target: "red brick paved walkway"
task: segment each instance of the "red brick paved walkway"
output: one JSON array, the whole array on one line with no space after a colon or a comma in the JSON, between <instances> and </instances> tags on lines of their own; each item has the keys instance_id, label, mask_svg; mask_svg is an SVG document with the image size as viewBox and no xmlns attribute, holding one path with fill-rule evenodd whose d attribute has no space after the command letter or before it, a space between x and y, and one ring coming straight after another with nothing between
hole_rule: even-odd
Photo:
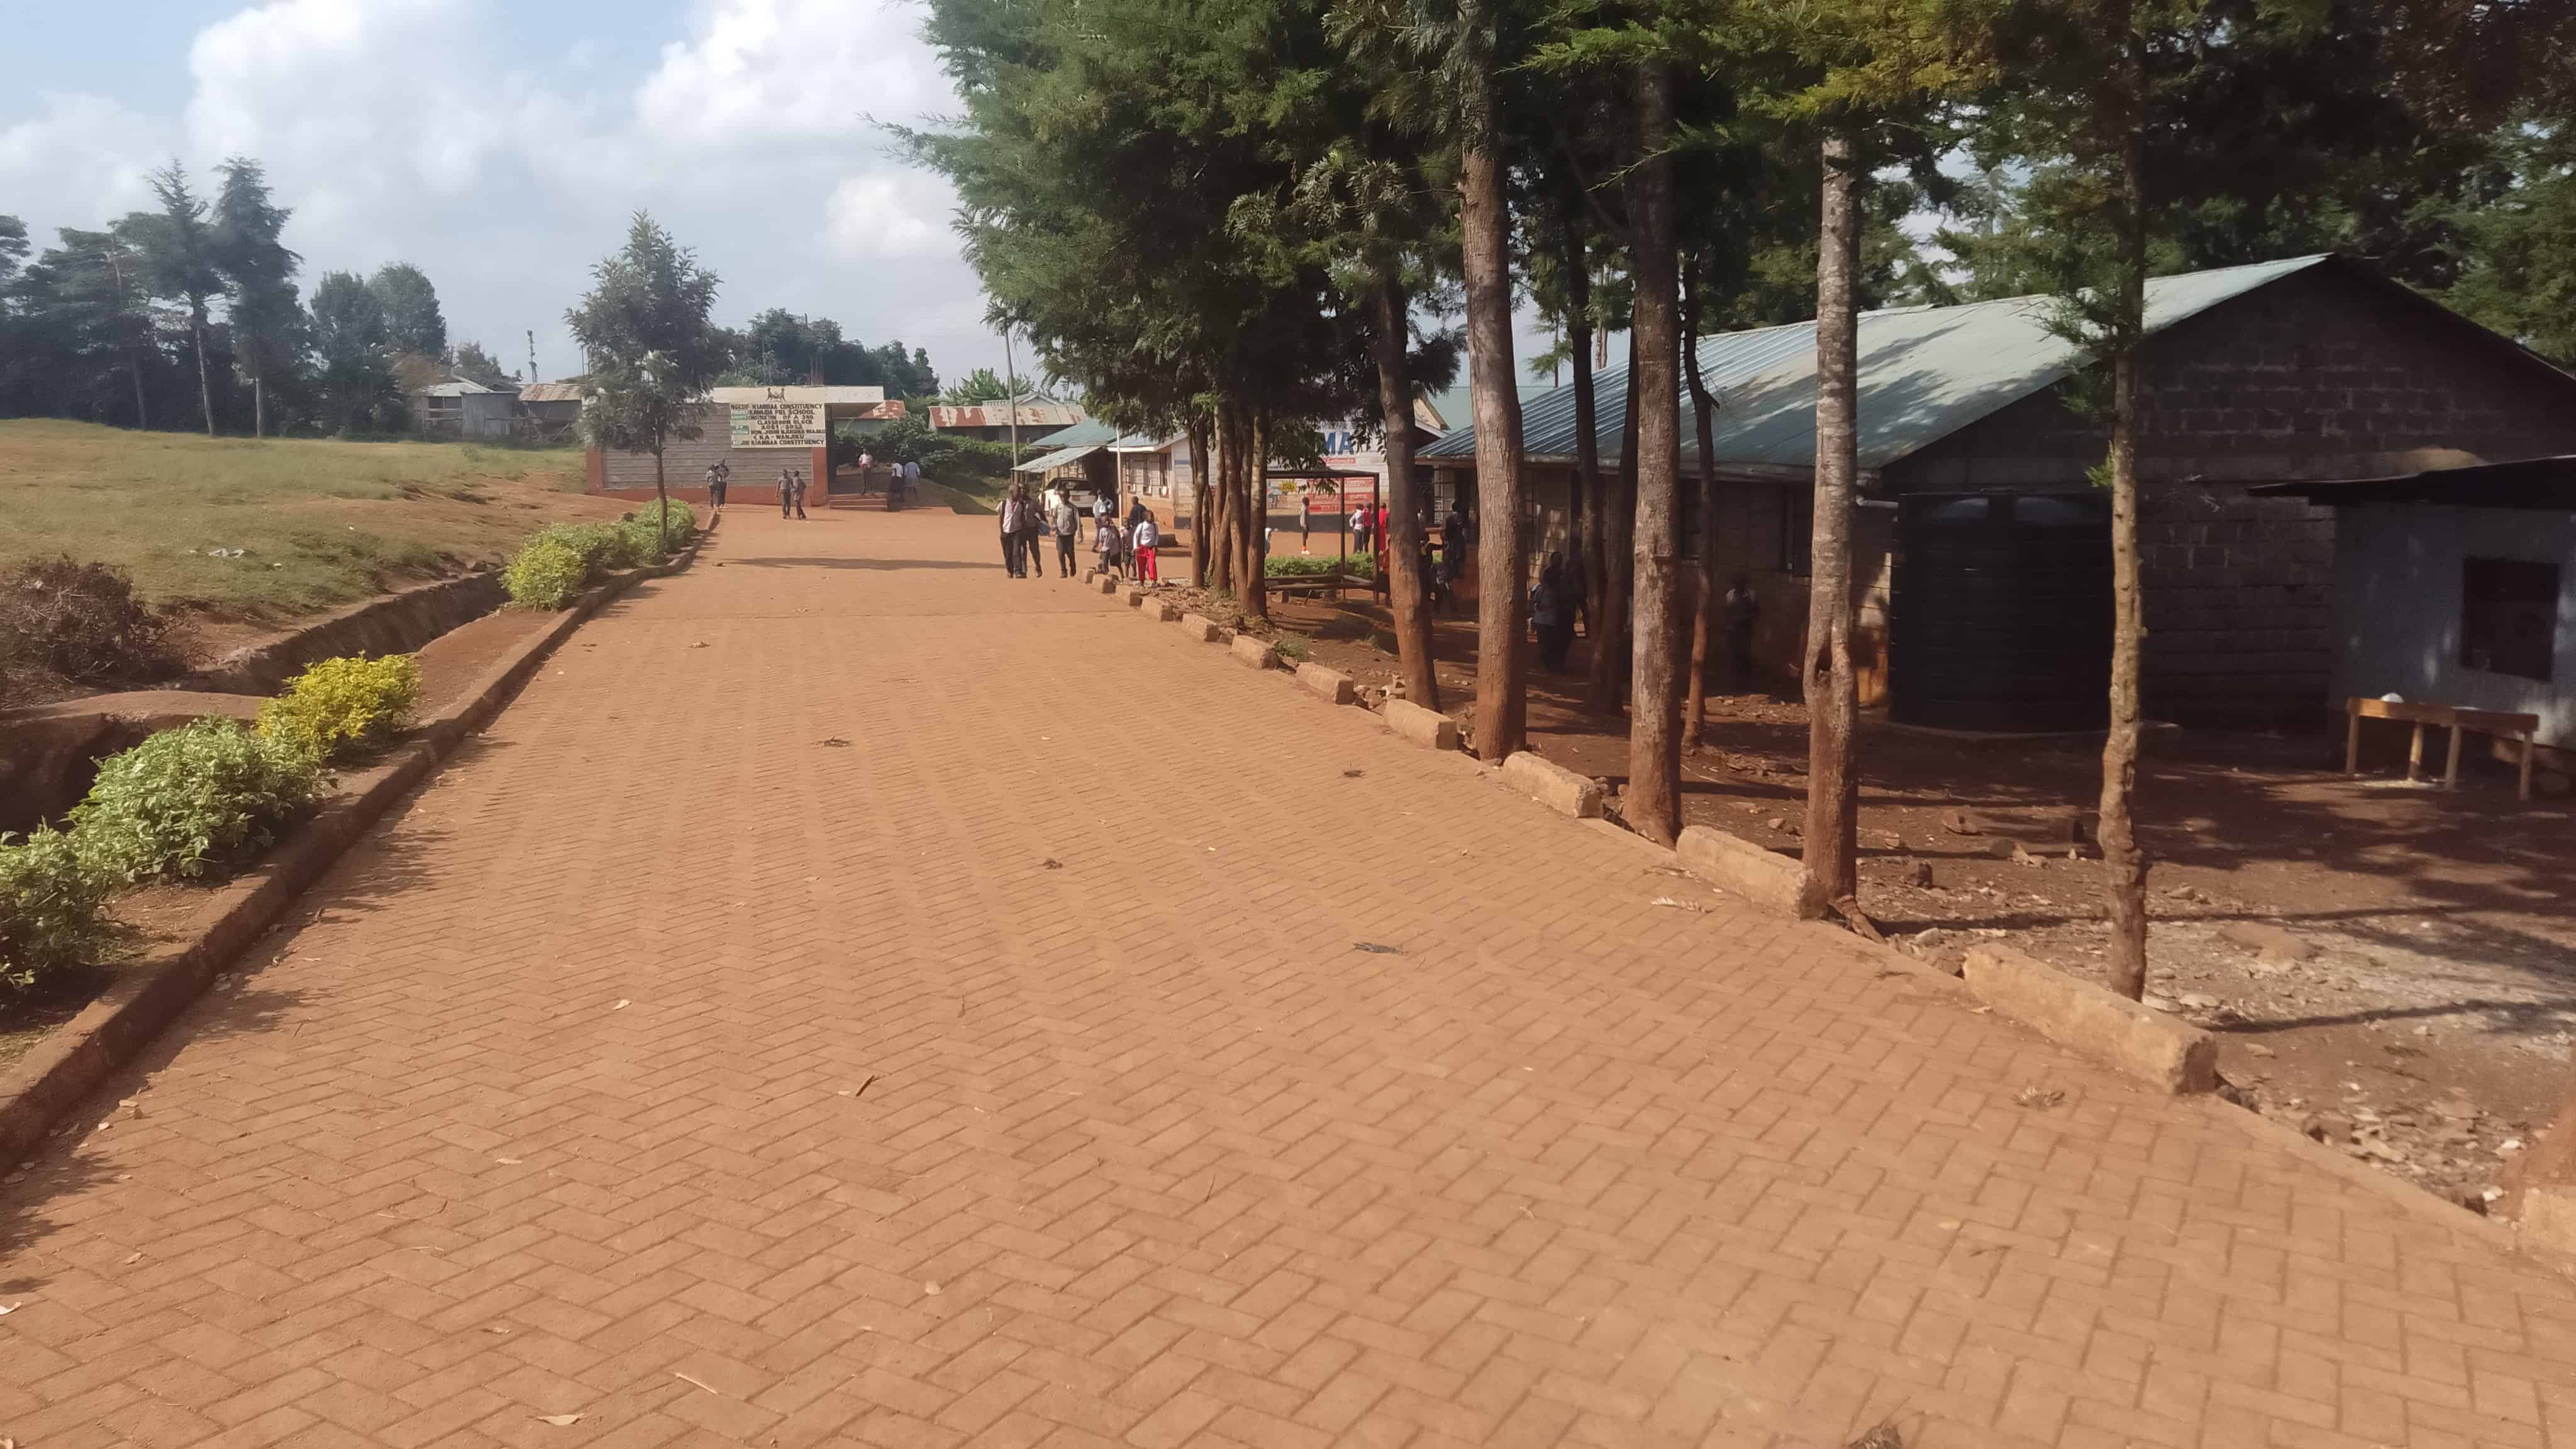
<instances>
[{"instance_id":1,"label":"red brick paved walkway","mask_svg":"<svg viewBox=\"0 0 2576 1449\"><path fill-rule=\"evenodd\" d=\"M477 1445L1840 1444L1889 1415L1912 1446L2513 1446L2576 1442L2576 1304L2564 1283L2226 1120L2227 1107L2158 1101L2083 1067L1830 932L1653 901L1715 901L1641 855L1070 585L1006 581L985 519L874 515L789 526L744 509L691 574L643 589L584 629L491 729L310 900L320 913L197 1012L1 1199L0 1429L31 1449L114 1442ZM2054 1108L2014 1104L2034 1081L2066 1093Z\"/></svg>"}]
</instances>

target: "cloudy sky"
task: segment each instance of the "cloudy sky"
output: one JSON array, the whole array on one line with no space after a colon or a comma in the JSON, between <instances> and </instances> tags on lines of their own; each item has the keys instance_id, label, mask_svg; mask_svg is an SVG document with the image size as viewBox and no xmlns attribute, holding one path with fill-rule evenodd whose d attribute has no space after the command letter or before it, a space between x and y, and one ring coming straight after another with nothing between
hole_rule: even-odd
<instances>
[{"instance_id":1,"label":"cloudy sky","mask_svg":"<svg viewBox=\"0 0 2576 1449\"><path fill-rule=\"evenodd\" d=\"M190 0L61 0L17 8L0 62L0 213L19 215L41 246L63 225L90 227L150 203L145 174L174 156L207 182L226 155L256 156L293 214L286 241L305 258L305 285L325 270L368 271L396 259L420 265L439 289L453 341L478 340L508 367L524 369L532 329L541 377L577 370L562 316L636 208L648 209L724 278L717 318L735 324L773 306L837 318L854 338L926 347L943 378L1002 363L1000 340L981 325L984 302L951 228L952 192L894 155L879 122L914 123L949 112L955 99L920 31L918 0ZM1519 356L1528 357L1538 333L1525 315Z\"/></svg>"},{"instance_id":2,"label":"cloudy sky","mask_svg":"<svg viewBox=\"0 0 2576 1449\"><path fill-rule=\"evenodd\" d=\"M926 347L943 376L1002 361L973 276L957 254L948 188L892 156L876 121L912 122L948 110L953 97L926 44L914 0L544 0L111 0L24 7L0 63L0 212L20 215L42 245L62 225L90 226L149 203L144 174L173 155L201 174L230 153L258 157L294 216L286 240L305 257L305 277L403 260L422 266L438 287L454 340L479 340L509 366L523 367L531 328L545 377L575 370L562 314L584 287L588 264L615 247L634 208L649 209L724 277L718 318L735 323L771 306L837 317L859 339Z\"/></svg>"}]
</instances>

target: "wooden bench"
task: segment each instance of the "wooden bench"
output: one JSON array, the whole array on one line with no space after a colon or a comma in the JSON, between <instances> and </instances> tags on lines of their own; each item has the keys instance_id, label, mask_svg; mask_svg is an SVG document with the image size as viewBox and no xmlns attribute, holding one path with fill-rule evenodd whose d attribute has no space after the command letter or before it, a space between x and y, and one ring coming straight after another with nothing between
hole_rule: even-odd
<instances>
[{"instance_id":1,"label":"wooden bench","mask_svg":"<svg viewBox=\"0 0 2576 1449\"><path fill-rule=\"evenodd\" d=\"M2535 737L2540 721L2536 714L2478 710L2437 704L2393 701L2366 697L2350 697L2347 701L2348 723L2345 766L2347 776L2357 775L2361 721L2367 717L2413 723L2406 779L2421 780L2426 726L2446 727L2450 732L2443 782L2444 789L2456 789L2463 732L2470 730L2520 741L2518 800L2528 802L2531 792Z\"/></svg>"}]
</instances>

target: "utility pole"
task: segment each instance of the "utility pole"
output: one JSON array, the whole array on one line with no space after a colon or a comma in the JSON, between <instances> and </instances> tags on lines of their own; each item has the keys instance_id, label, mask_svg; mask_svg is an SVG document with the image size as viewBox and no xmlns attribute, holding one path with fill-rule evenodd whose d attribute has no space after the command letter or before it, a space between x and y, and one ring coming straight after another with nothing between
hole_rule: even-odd
<instances>
[{"instance_id":1,"label":"utility pole","mask_svg":"<svg viewBox=\"0 0 2576 1449\"><path fill-rule=\"evenodd\" d=\"M525 333L528 357L528 382L533 385L541 380L537 365L537 358L532 329L528 329Z\"/></svg>"}]
</instances>

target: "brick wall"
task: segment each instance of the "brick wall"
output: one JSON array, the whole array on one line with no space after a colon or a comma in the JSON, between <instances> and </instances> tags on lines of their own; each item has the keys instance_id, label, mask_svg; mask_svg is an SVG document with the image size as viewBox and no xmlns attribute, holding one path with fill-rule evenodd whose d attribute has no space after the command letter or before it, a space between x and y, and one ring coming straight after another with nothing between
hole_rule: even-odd
<instances>
[{"instance_id":1,"label":"brick wall","mask_svg":"<svg viewBox=\"0 0 2576 1449\"><path fill-rule=\"evenodd\" d=\"M2333 514L2296 501L2248 498L2246 484L2286 479L2370 476L2474 462L2576 452L2576 385L2441 317L2430 306L2329 266L2293 275L2150 339L2141 434L2141 569L2147 592L2146 706L2153 717L2205 724L2279 724L2312 721L2326 708L2332 624ZM1892 492L2080 487L2108 444L2103 429L2070 411L2057 388L2002 409L1885 470Z\"/></svg>"},{"instance_id":2,"label":"brick wall","mask_svg":"<svg viewBox=\"0 0 2576 1449\"><path fill-rule=\"evenodd\" d=\"M777 475L790 466L805 472L809 481L808 508L823 502L826 488L813 449L732 449L730 408L722 404L702 404L694 411L702 434L696 439L672 438L663 454L666 483L673 495L702 502L706 469L720 460L731 464L730 502L777 504ZM651 453L612 451L604 452L593 489L607 493L650 496L654 487L655 463Z\"/></svg>"}]
</instances>

